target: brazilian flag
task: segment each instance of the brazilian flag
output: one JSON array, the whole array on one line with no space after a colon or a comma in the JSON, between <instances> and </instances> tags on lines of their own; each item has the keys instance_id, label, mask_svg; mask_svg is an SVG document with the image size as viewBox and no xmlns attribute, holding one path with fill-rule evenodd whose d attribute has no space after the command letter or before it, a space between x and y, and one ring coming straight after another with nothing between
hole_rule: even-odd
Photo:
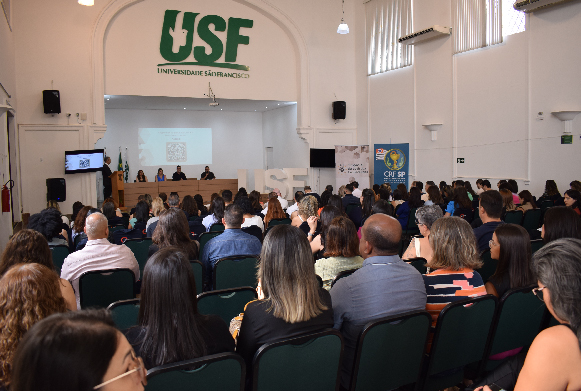
<instances>
[{"instance_id":1,"label":"brazilian flag","mask_svg":"<svg viewBox=\"0 0 581 391\"><path fill-rule=\"evenodd\" d=\"M119 153L118 170L119 171L123 171L123 164L121 150Z\"/></svg>"}]
</instances>

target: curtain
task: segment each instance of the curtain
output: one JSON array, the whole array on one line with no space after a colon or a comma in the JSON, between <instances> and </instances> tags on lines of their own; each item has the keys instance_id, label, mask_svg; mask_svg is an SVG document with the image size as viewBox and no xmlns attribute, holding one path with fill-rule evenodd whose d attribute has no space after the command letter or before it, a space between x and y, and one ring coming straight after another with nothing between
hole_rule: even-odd
<instances>
[{"instance_id":1,"label":"curtain","mask_svg":"<svg viewBox=\"0 0 581 391\"><path fill-rule=\"evenodd\" d=\"M502 23L501 0L454 0L453 5L453 25L454 47L454 54L463 52L496 44L502 42Z\"/></svg>"},{"instance_id":2,"label":"curtain","mask_svg":"<svg viewBox=\"0 0 581 391\"><path fill-rule=\"evenodd\" d=\"M368 53L368 75L380 73L395 69L401 68L412 64L412 50L411 46L398 43L398 38L412 33L412 0L372 0L366 4L366 34Z\"/></svg>"}]
</instances>

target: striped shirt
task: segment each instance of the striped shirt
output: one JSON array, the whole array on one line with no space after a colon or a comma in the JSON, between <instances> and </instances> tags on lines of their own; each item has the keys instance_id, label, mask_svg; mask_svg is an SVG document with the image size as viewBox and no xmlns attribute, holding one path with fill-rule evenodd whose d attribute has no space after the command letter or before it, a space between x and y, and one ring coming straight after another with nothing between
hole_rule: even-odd
<instances>
[{"instance_id":1,"label":"striped shirt","mask_svg":"<svg viewBox=\"0 0 581 391\"><path fill-rule=\"evenodd\" d=\"M462 269L457 271L453 271L446 269L439 269L429 274L423 275L424 283L426 288L427 298L426 310L429 312L432 318L432 326L436 326L438 317L443 308L449 303L473 297L481 296L487 294L483 281L479 273L471 269Z\"/></svg>"}]
</instances>

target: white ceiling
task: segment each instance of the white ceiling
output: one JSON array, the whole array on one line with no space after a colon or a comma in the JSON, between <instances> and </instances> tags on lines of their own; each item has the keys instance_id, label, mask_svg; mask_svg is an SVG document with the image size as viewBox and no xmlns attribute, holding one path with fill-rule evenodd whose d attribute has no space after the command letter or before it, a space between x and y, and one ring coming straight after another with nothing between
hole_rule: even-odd
<instances>
[{"instance_id":1,"label":"white ceiling","mask_svg":"<svg viewBox=\"0 0 581 391\"><path fill-rule=\"evenodd\" d=\"M296 105L296 102L292 102L268 100L225 99L216 98L216 102L220 105L213 107L208 105L212 100L208 98L161 97L145 96L109 95L105 95L105 109L136 109L159 110L180 110L203 111L258 112L263 112L291 105Z\"/></svg>"}]
</instances>

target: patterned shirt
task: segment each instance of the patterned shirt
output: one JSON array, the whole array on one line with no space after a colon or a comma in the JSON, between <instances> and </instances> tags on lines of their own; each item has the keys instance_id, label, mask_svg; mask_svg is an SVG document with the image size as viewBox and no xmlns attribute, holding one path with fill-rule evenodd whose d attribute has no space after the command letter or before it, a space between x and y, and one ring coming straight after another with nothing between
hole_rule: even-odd
<instances>
[{"instance_id":1,"label":"patterned shirt","mask_svg":"<svg viewBox=\"0 0 581 391\"><path fill-rule=\"evenodd\" d=\"M482 278L479 273L471 269L465 269L456 271L452 271L448 269L439 269L429 274L423 275L427 298L426 309L432 317L432 326L436 325L439 314L446 305L452 302L478 296L487 295Z\"/></svg>"}]
</instances>

